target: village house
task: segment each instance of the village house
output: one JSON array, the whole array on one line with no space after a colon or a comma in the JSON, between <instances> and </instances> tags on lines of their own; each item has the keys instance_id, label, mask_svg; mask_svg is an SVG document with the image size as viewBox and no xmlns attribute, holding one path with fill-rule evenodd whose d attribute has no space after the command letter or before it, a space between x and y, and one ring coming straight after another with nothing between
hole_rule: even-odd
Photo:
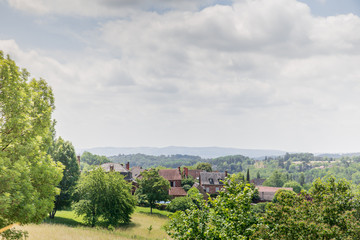
<instances>
[{"instance_id":1,"label":"village house","mask_svg":"<svg viewBox=\"0 0 360 240\"><path fill-rule=\"evenodd\" d=\"M187 195L186 191L182 188L181 183L182 177L180 167L176 168L178 169L160 169L159 171L159 175L169 181L170 185L169 195L173 198Z\"/></svg>"},{"instance_id":2,"label":"village house","mask_svg":"<svg viewBox=\"0 0 360 240\"><path fill-rule=\"evenodd\" d=\"M145 172L145 169L142 169L144 168L137 166L135 166L131 168L131 171L133 179L137 179L144 170Z\"/></svg>"},{"instance_id":3,"label":"village house","mask_svg":"<svg viewBox=\"0 0 360 240\"><path fill-rule=\"evenodd\" d=\"M117 172L124 176L124 180L128 181L128 182L132 181L132 174L129 170L129 161L124 168L123 164L113 163L106 163L101 165L101 166L105 172L110 172L112 171Z\"/></svg>"},{"instance_id":4,"label":"village house","mask_svg":"<svg viewBox=\"0 0 360 240\"><path fill-rule=\"evenodd\" d=\"M272 201L274 197L276 192L281 189L293 191L293 188L288 188L274 187L260 186L256 186L256 189L257 187L259 193L260 201Z\"/></svg>"},{"instance_id":5,"label":"village house","mask_svg":"<svg viewBox=\"0 0 360 240\"><path fill-rule=\"evenodd\" d=\"M224 180L227 176L227 171L223 172L201 172L200 174L199 183L201 187L205 190L205 192L211 195L212 194L218 194L221 189L222 189L224 185L223 182Z\"/></svg>"},{"instance_id":6,"label":"village house","mask_svg":"<svg viewBox=\"0 0 360 240\"><path fill-rule=\"evenodd\" d=\"M184 177L188 178L190 176L194 178L192 179L199 180L200 176L201 171L202 172L206 172L204 170L200 170L198 169L192 170L185 167L184 166L184 170L183 173Z\"/></svg>"}]
</instances>

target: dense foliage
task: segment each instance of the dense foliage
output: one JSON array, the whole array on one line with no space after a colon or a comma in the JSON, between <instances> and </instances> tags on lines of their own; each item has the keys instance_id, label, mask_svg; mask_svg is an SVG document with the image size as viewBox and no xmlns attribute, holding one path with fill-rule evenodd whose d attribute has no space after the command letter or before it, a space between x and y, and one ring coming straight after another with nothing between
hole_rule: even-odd
<instances>
[{"instance_id":1,"label":"dense foliage","mask_svg":"<svg viewBox=\"0 0 360 240\"><path fill-rule=\"evenodd\" d=\"M51 115L54 108L54 100L52 90L43 79L37 80L33 79L29 81L29 73L25 70L21 70L16 66L15 62L8 57L4 57L0 50L0 171L0 228L9 224L16 222L24 223L39 222L53 209L55 196L58 193L56 187L62 178L61 167L56 165L47 153L52 138L50 129L52 124Z\"/></svg>"},{"instance_id":2,"label":"dense foliage","mask_svg":"<svg viewBox=\"0 0 360 240\"><path fill-rule=\"evenodd\" d=\"M169 235L176 239L283 239L302 239L306 240L319 239L360 239L360 203L358 195L353 192L349 182L343 179L337 182L335 178L317 179L313 184L309 192L302 191L299 195L292 191L284 190L277 192L273 203L268 203L265 209L263 204L252 206L251 202L254 192L250 186L244 182L234 181L235 177L227 181L225 188L216 199L211 199L207 202L200 200L198 205L192 205L190 210L175 213L172 218L167 230Z\"/></svg>"},{"instance_id":3,"label":"dense foliage","mask_svg":"<svg viewBox=\"0 0 360 240\"><path fill-rule=\"evenodd\" d=\"M225 186L226 190L220 192L219 196L214 199L210 198L208 202L202 200L198 200L198 204L193 204L191 209L177 212L173 215L167 230L169 235L175 239L244 239L250 237L253 233L255 229L252 227L256 224L257 220L254 215L251 205L252 199L255 191L247 184L242 181L238 181L232 177L225 182Z\"/></svg>"},{"instance_id":4,"label":"dense foliage","mask_svg":"<svg viewBox=\"0 0 360 240\"><path fill-rule=\"evenodd\" d=\"M298 195L291 191L282 191L277 194L275 203L270 203L263 217L263 221L258 225L258 230L254 236L261 239L356 239L360 239L360 221L358 213L359 209L359 205L358 200L351 191L350 184L345 180L341 180L337 183L333 177L323 180L317 179L308 193L304 192Z\"/></svg>"},{"instance_id":5,"label":"dense foliage","mask_svg":"<svg viewBox=\"0 0 360 240\"><path fill-rule=\"evenodd\" d=\"M135 200L131 193L131 185L124 180L121 174L114 172L104 172L102 168L98 167L91 171L83 174L80 179L77 189L77 193L79 196L79 201L75 205L75 211L79 216L83 215L86 222L92 226L94 226L98 223L100 218L105 220L109 224L115 226L121 223L130 223L130 216L133 212L135 207Z\"/></svg>"}]
</instances>

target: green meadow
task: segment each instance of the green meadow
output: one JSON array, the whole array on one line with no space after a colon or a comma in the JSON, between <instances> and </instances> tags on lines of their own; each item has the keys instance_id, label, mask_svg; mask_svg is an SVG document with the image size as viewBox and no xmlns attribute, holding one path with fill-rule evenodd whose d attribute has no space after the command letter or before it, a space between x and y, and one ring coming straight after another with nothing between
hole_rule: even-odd
<instances>
[{"instance_id":1,"label":"green meadow","mask_svg":"<svg viewBox=\"0 0 360 240\"><path fill-rule=\"evenodd\" d=\"M130 239L170 239L166 233L164 226L168 223L170 212L153 209L153 214L150 214L150 208L137 207L135 211L132 215L132 221L130 224L118 227L114 229L110 229L99 227L95 227L93 228L86 226L81 217L76 216L73 211L58 211L53 219L46 218L43 223L37 225L33 224L17 227L17 229L22 229L28 231L29 235L29 240L46 240L50 239L55 240L104 240L117 239L121 240Z\"/></svg>"}]
</instances>

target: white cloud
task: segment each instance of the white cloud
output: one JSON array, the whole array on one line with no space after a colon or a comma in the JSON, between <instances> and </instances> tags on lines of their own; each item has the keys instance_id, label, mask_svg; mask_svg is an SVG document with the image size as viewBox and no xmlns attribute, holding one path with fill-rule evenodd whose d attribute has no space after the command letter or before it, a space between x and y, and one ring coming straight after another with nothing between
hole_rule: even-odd
<instances>
[{"instance_id":1,"label":"white cloud","mask_svg":"<svg viewBox=\"0 0 360 240\"><path fill-rule=\"evenodd\" d=\"M16 9L33 14L45 15L49 14L70 15L94 17L115 17L126 16L138 11L164 11L176 9L179 10L197 10L198 8L210 5L218 1L212 0L201 0L197 1L189 0L155 0L149 1L145 0L78 0L74 1L70 0L54 0L50 1L44 0L7 0L10 6Z\"/></svg>"},{"instance_id":2,"label":"white cloud","mask_svg":"<svg viewBox=\"0 0 360 240\"><path fill-rule=\"evenodd\" d=\"M198 12L192 2L185 1L183 6L173 6L174 1L169 1L167 7L175 10L161 13L148 12L103 22L94 32L81 37L87 38L88 49L60 62L45 51L24 51L13 41L0 41L0 48L11 54L20 65L28 68L31 73L45 78L53 85L57 98L60 131L81 146L126 145L219 145L223 146L281 148L288 150L300 150L321 151L327 149L355 149L357 137L360 133L358 123L360 119L359 71L360 17L350 14L324 18L312 16L308 6L293 0L251 0L239 1L230 6L219 5L206 7ZM78 14L86 16L115 15L125 6L139 12L150 7L139 1L122 1L119 6L115 3L90 1L83 10L69 2L67 6L56 1L47 6L41 1L31 1L31 5L21 5L19 1L11 1L12 6L27 11L31 9L40 13ZM346 146L336 143L336 139L348 139ZM95 138L83 138L90 132Z\"/></svg>"}]
</instances>

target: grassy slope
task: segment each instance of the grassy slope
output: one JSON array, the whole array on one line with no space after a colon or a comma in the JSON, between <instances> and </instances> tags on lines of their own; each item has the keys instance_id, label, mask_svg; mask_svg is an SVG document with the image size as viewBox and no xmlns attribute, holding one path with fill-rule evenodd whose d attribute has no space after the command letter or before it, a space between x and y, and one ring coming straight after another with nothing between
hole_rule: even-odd
<instances>
[{"instance_id":1,"label":"grassy slope","mask_svg":"<svg viewBox=\"0 0 360 240\"><path fill-rule=\"evenodd\" d=\"M84 226L82 219L78 217L71 211L58 211L54 220L46 219L44 224L36 225L28 225L21 227L29 232L29 240L43 240L47 239L60 240L67 240L84 239L88 240L126 239L170 239L167 235L163 227L169 220L168 215L171 213L164 211L154 210L152 215L149 214L149 209L145 208L137 207L135 212L132 216L132 222L128 225L121 227L112 232L101 228L92 228ZM152 230L149 232L150 225L152 226Z\"/></svg>"}]
</instances>

